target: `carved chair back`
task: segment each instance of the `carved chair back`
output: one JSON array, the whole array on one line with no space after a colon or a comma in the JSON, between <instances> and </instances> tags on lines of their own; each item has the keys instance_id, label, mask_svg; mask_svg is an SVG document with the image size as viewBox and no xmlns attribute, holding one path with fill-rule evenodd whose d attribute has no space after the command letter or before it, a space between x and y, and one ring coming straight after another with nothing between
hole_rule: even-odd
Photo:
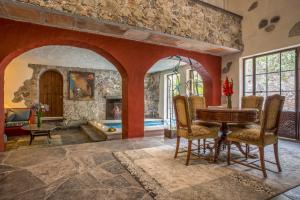
<instances>
[{"instance_id":1,"label":"carved chair back","mask_svg":"<svg viewBox=\"0 0 300 200\"><path fill-rule=\"evenodd\" d=\"M206 104L205 97L201 96L191 96L187 99L189 100L190 110L191 118L192 120L196 120L196 110L199 109L206 108Z\"/></svg>"},{"instance_id":2,"label":"carved chair back","mask_svg":"<svg viewBox=\"0 0 300 200\"><path fill-rule=\"evenodd\" d=\"M262 120L261 125L261 137L262 141L265 135L265 131L269 131L274 133L276 136L278 133L278 131L281 113L282 111L285 99L285 97L277 94L270 96L267 97L264 108Z\"/></svg>"},{"instance_id":3,"label":"carved chair back","mask_svg":"<svg viewBox=\"0 0 300 200\"><path fill-rule=\"evenodd\" d=\"M188 99L184 96L177 95L179 96L173 96L173 101L175 113L176 119L177 130L180 129L187 129L190 134L191 130L191 119L189 110Z\"/></svg>"},{"instance_id":4,"label":"carved chair back","mask_svg":"<svg viewBox=\"0 0 300 200\"><path fill-rule=\"evenodd\" d=\"M250 96L243 96L242 99L242 103L241 107L244 108L254 108L258 109L258 118L259 116L258 122L260 122L261 115L262 113L262 109L264 98L265 97L260 96L256 96L252 95Z\"/></svg>"}]
</instances>

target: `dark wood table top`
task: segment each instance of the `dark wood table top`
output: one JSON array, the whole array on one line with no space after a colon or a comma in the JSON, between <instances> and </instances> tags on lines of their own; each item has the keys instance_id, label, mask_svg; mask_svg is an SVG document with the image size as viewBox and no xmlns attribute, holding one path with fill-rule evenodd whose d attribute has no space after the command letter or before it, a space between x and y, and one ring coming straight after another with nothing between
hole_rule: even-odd
<instances>
[{"instance_id":1,"label":"dark wood table top","mask_svg":"<svg viewBox=\"0 0 300 200\"><path fill-rule=\"evenodd\" d=\"M197 117L197 119L205 121L213 122L228 123L243 123L256 122L258 118L258 111L257 109L245 108L230 108L232 109L221 107L207 107L209 108L201 109L197 109L196 113Z\"/></svg>"},{"instance_id":2,"label":"dark wood table top","mask_svg":"<svg viewBox=\"0 0 300 200\"><path fill-rule=\"evenodd\" d=\"M32 124L24 126L21 128L28 131L51 131L55 129L57 127L54 125L46 124L42 124L42 126L41 127L37 127L37 124Z\"/></svg>"}]
</instances>

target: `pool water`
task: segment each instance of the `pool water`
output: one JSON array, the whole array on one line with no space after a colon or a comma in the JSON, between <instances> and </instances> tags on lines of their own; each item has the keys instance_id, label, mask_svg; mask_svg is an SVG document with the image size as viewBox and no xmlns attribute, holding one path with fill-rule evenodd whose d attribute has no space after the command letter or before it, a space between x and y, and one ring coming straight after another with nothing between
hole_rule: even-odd
<instances>
[{"instance_id":1,"label":"pool water","mask_svg":"<svg viewBox=\"0 0 300 200\"><path fill-rule=\"evenodd\" d=\"M164 121L160 121L156 120L157 121L144 121L144 125L145 127L158 126L163 126L165 125ZM103 123L103 125L108 126L106 127L118 128L122 128L122 124L120 123Z\"/></svg>"}]
</instances>

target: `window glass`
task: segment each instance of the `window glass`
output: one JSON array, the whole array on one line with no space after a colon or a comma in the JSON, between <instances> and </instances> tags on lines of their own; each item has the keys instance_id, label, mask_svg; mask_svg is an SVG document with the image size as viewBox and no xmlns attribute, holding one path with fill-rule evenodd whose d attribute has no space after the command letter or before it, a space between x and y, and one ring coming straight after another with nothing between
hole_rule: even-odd
<instances>
[{"instance_id":1,"label":"window glass","mask_svg":"<svg viewBox=\"0 0 300 200\"><path fill-rule=\"evenodd\" d=\"M188 72L189 74L189 78L190 82L189 86L190 94L191 95L203 96L204 90L204 86L203 81L201 76L197 71L193 70L189 70Z\"/></svg>"},{"instance_id":2,"label":"window glass","mask_svg":"<svg viewBox=\"0 0 300 200\"><path fill-rule=\"evenodd\" d=\"M295 51L293 50L291 51L282 52L281 57L281 70L283 71L290 70L294 70L295 68L295 59L296 61Z\"/></svg>"},{"instance_id":3,"label":"window glass","mask_svg":"<svg viewBox=\"0 0 300 200\"><path fill-rule=\"evenodd\" d=\"M280 73L271 73L267 75L267 90L270 91L280 91Z\"/></svg>"},{"instance_id":4,"label":"window glass","mask_svg":"<svg viewBox=\"0 0 300 200\"><path fill-rule=\"evenodd\" d=\"M294 91L295 89L295 71L286 71L281 73L281 90L284 91Z\"/></svg>"},{"instance_id":5,"label":"window glass","mask_svg":"<svg viewBox=\"0 0 300 200\"><path fill-rule=\"evenodd\" d=\"M280 54L278 53L276 54L272 54L267 56L267 71L268 73L273 72L279 72L280 70Z\"/></svg>"},{"instance_id":6,"label":"window glass","mask_svg":"<svg viewBox=\"0 0 300 200\"><path fill-rule=\"evenodd\" d=\"M266 59L267 57L265 56L261 56L263 57L257 57L256 60L256 74L266 73L267 71L266 72L267 66L266 68L267 64L267 59Z\"/></svg>"},{"instance_id":7,"label":"window glass","mask_svg":"<svg viewBox=\"0 0 300 200\"><path fill-rule=\"evenodd\" d=\"M252 58L250 59L246 59L245 62L245 75L253 75L253 59Z\"/></svg>"}]
</instances>

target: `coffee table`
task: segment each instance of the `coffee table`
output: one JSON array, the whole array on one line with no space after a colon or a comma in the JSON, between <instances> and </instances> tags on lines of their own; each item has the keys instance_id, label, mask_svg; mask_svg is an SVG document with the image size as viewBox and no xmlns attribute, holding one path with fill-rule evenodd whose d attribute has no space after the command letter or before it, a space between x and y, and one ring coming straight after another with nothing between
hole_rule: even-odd
<instances>
[{"instance_id":1,"label":"coffee table","mask_svg":"<svg viewBox=\"0 0 300 200\"><path fill-rule=\"evenodd\" d=\"M35 137L42 136L48 136L48 143L50 143L51 136L51 132L55 129L56 129L56 126L54 125L44 124L43 123L41 127L37 127L37 124L32 124L21 127L23 130L30 131L30 141L29 145L31 145Z\"/></svg>"}]
</instances>

